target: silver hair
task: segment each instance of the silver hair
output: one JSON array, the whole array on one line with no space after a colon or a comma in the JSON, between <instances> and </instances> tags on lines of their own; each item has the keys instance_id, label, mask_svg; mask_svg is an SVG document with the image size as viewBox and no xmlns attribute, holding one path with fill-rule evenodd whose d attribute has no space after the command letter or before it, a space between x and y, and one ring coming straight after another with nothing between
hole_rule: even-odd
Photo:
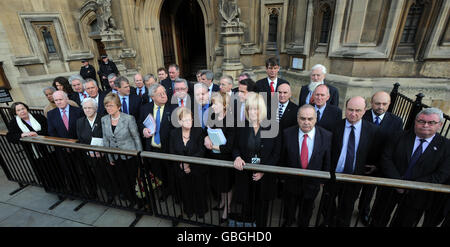
<instances>
[{"instance_id":1,"label":"silver hair","mask_svg":"<svg viewBox=\"0 0 450 247\"><path fill-rule=\"evenodd\" d=\"M429 115L436 114L439 118L439 122L442 123L443 123L444 119L443 113L442 110L441 110L437 108L431 107L432 108L427 108L423 109L417 114L415 119L417 120L418 117L423 114L424 115Z\"/></svg>"},{"instance_id":2,"label":"silver hair","mask_svg":"<svg viewBox=\"0 0 450 247\"><path fill-rule=\"evenodd\" d=\"M329 87L325 84L322 84L318 85L315 89L313 93L314 95L314 93L317 89L320 85L321 86L324 87L322 86L326 87L328 95L330 95Z\"/></svg>"},{"instance_id":3,"label":"silver hair","mask_svg":"<svg viewBox=\"0 0 450 247\"><path fill-rule=\"evenodd\" d=\"M148 88L148 94L151 99L154 96L156 92L159 87L163 87L165 92L165 87L162 85L158 83L156 83L152 85Z\"/></svg>"},{"instance_id":4,"label":"silver hair","mask_svg":"<svg viewBox=\"0 0 450 247\"><path fill-rule=\"evenodd\" d=\"M98 86L97 82L93 79L91 78L87 78L83 84L83 88L85 88L85 84L87 84L89 82L93 82L97 88Z\"/></svg>"},{"instance_id":5,"label":"silver hair","mask_svg":"<svg viewBox=\"0 0 450 247\"><path fill-rule=\"evenodd\" d=\"M231 76L227 75L223 75L220 79L220 80L225 79L226 80L228 84L233 84L233 78Z\"/></svg>"},{"instance_id":6,"label":"silver hair","mask_svg":"<svg viewBox=\"0 0 450 247\"><path fill-rule=\"evenodd\" d=\"M109 80L110 80L115 77L116 77L118 76L114 73L112 73L108 75L107 78Z\"/></svg>"},{"instance_id":7,"label":"silver hair","mask_svg":"<svg viewBox=\"0 0 450 247\"><path fill-rule=\"evenodd\" d=\"M198 90L199 87L205 89L207 92L209 88L203 83L199 82L195 84L194 87L194 93L197 89Z\"/></svg>"},{"instance_id":8,"label":"silver hair","mask_svg":"<svg viewBox=\"0 0 450 247\"><path fill-rule=\"evenodd\" d=\"M201 75L201 76L205 75L207 80L211 80L211 82L214 78L214 74L213 72L209 70L206 70L202 72Z\"/></svg>"},{"instance_id":9,"label":"silver hair","mask_svg":"<svg viewBox=\"0 0 450 247\"><path fill-rule=\"evenodd\" d=\"M49 87L45 87L42 91L44 94L45 96L45 91L50 90L51 90L53 94L56 90L57 92L57 89L52 86L47 86Z\"/></svg>"},{"instance_id":10,"label":"silver hair","mask_svg":"<svg viewBox=\"0 0 450 247\"><path fill-rule=\"evenodd\" d=\"M98 109L98 104L95 99L88 97L84 99L83 99L81 103L82 107L87 103L91 102L96 110Z\"/></svg>"},{"instance_id":11,"label":"silver hair","mask_svg":"<svg viewBox=\"0 0 450 247\"><path fill-rule=\"evenodd\" d=\"M72 85L72 82L75 80L79 80L83 85L83 89L84 87L85 80L84 80L81 75L77 74L75 75L70 76L68 80L70 85Z\"/></svg>"},{"instance_id":12,"label":"silver hair","mask_svg":"<svg viewBox=\"0 0 450 247\"><path fill-rule=\"evenodd\" d=\"M150 74L146 74L143 78L144 83L145 82L149 80L151 79L149 78L153 78L156 82L157 80L157 79L154 74L148 73Z\"/></svg>"},{"instance_id":13,"label":"silver hair","mask_svg":"<svg viewBox=\"0 0 450 247\"><path fill-rule=\"evenodd\" d=\"M316 69L319 68L321 69L323 74L327 74L327 70L325 66L320 64L318 64L314 65L311 69L311 72Z\"/></svg>"},{"instance_id":14,"label":"silver hair","mask_svg":"<svg viewBox=\"0 0 450 247\"><path fill-rule=\"evenodd\" d=\"M63 91L55 91L53 94L57 92L61 92L63 95L65 99L69 99L67 93Z\"/></svg>"},{"instance_id":15,"label":"silver hair","mask_svg":"<svg viewBox=\"0 0 450 247\"><path fill-rule=\"evenodd\" d=\"M309 104L305 104L300 107L299 108L297 112L297 119L299 116L300 112L304 109L309 109L307 108L313 109L314 113L315 111L315 110L314 106L313 106ZM317 116L315 113L314 115L317 117Z\"/></svg>"},{"instance_id":16,"label":"silver hair","mask_svg":"<svg viewBox=\"0 0 450 247\"><path fill-rule=\"evenodd\" d=\"M188 84L186 80L183 78L178 78L176 79L175 79L174 83L178 83L183 82L186 87L187 88L188 88Z\"/></svg>"}]
</instances>

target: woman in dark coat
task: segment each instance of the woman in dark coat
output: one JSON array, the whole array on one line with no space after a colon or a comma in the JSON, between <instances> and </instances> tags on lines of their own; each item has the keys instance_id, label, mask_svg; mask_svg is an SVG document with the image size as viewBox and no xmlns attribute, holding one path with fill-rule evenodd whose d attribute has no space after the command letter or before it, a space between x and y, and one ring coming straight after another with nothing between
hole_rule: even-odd
<instances>
[{"instance_id":1,"label":"woman in dark coat","mask_svg":"<svg viewBox=\"0 0 450 247\"><path fill-rule=\"evenodd\" d=\"M31 137L41 135L47 135L47 119L43 115L37 114L33 115L27 111L29 111L29 107L24 103L20 102L17 102L12 104L10 111L14 118L8 123L8 127L7 140L12 143L19 144L22 137ZM44 150L33 144L22 143L22 145L30 145L32 152L32 157L35 162L30 162L33 170L39 182L47 189L49 188L48 180L49 172L45 166L46 164L42 153Z\"/></svg>"},{"instance_id":2,"label":"woman in dark coat","mask_svg":"<svg viewBox=\"0 0 450 247\"><path fill-rule=\"evenodd\" d=\"M280 154L280 141L276 134L270 138L263 137L268 134L270 129L261 127L262 120L266 118L267 112L264 99L258 94L250 92L246 101L245 113L249 123L249 127L238 128L233 149L234 167L238 170L235 177L236 181L233 198L236 202L243 205L242 220L246 222L255 222L257 226L266 227L269 201L276 198L276 179L275 174L249 171L243 171L244 163L249 163L275 166L278 162Z\"/></svg>"},{"instance_id":3,"label":"woman in dark coat","mask_svg":"<svg viewBox=\"0 0 450 247\"><path fill-rule=\"evenodd\" d=\"M183 205L183 211L187 214L188 218L192 217L193 213L196 213L199 218L203 218L208 209L207 204L207 187L206 178L208 170L206 166L177 162L174 166L175 175L176 177L175 186L177 193L181 197ZM204 133L201 128L193 127L193 120L191 111L184 107L179 109L178 114L178 119L181 127L171 131L170 136L170 153L179 155L199 157L204 157L205 150L204 145Z\"/></svg>"},{"instance_id":4,"label":"woman in dark coat","mask_svg":"<svg viewBox=\"0 0 450 247\"><path fill-rule=\"evenodd\" d=\"M208 122L208 127L222 131L227 142L223 145L213 145L213 144L209 136L205 136L205 145L206 149L210 150L207 155L208 158L222 160L232 161L232 153L234 141L234 130L233 126L230 127L226 125L226 115L229 105L230 97L226 94L222 94L217 92L213 92L211 97L211 101L213 113L211 117L211 121ZM212 209L217 210L223 210L223 211L220 221L221 223L225 221L230 210L232 195L232 187L234 183L234 170L229 168L215 167L210 167L210 180L215 191L221 194L219 204Z\"/></svg>"}]
</instances>

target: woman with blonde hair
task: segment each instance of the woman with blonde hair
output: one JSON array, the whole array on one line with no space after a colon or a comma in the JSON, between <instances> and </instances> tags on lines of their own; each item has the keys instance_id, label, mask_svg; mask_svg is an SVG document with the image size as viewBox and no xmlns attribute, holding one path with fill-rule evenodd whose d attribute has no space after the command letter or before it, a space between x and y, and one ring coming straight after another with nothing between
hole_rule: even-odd
<instances>
[{"instance_id":1,"label":"woman with blonde hair","mask_svg":"<svg viewBox=\"0 0 450 247\"><path fill-rule=\"evenodd\" d=\"M242 217L245 222L256 223L256 226L266 227L269 200L276 199L276 178L274 174L267 174L260 172L244 171L245 163L251 163L257 165L267 165L276 166L279 160L281 143L278 136L273 138L266 138L261 135L261 132L270 130L270 127L262 127L261 122L267 117L267 109L263 97L256 93L250 92L246 101L245 114L249 122L249 127L237 128L233 151L234 167L238 170L236 173L236 183L233 196L237 203L242 204Z\"/></svg>"}]
</instances>

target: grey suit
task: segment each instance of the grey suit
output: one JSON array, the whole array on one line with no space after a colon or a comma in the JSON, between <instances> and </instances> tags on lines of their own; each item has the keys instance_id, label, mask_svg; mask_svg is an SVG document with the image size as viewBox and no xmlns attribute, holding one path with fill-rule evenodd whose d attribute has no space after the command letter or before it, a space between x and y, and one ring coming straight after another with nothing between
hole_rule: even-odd
<instances>
[{"instance_id":1,"label":"grey suit","mask_svg":"<svg viewBox=\"0 0 450 247\"><path fill-rule=\"evenodd\" d=\"M103 146L108 147L117 148L125 150L134 150L141 151L143 150L135 119L132 115L125 114L121 112L119 117L118 123L114 132L112 130L111 123L111 119L110 115L103 116L101 120L102 124L103 140ZM118 160L118 155L114 155L114 160ZM121 156L122 159L126 159L126 156L122 155ZM110 154L109 157L112 161L112 157Z\"/></svg>"}]
</instances>

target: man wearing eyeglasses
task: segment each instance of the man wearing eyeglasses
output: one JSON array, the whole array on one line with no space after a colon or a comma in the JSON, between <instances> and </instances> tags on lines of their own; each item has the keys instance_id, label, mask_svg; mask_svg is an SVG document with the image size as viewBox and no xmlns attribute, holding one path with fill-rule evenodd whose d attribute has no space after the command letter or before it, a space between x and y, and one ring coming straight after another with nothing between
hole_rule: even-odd
<instances>
[{"instance_id":1,"label":"man wearing eyeglasses","mask_svg":"<svg viewBox=\"0 0 450 247\"><path fill-rule=\"evenodd\" d=\"M382 171L385 177L389 178L440 184L444 183L450 176L450 145L449 140L441 136L438 132L443 125L443 112L436 108L426 108L417 114L414 125L412 130L405 131L389 140L381 158L381 165ZM377 197L372 214L373 219L372 226L386 226L389 221L391 214L396 205L398 208L392 219L391 226L413 227L417 225L422 216L423 212L430 207L434 194L430 192L415 190L396 189L383 187Z\"/></svg>"}]
</instances>

